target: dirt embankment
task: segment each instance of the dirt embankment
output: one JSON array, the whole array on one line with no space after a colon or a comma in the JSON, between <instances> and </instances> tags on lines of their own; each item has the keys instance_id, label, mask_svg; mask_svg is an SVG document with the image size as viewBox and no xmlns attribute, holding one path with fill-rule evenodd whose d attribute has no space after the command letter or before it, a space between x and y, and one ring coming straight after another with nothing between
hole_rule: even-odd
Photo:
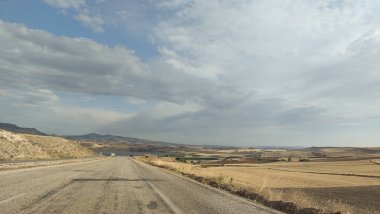
<instances>
[{"instance_id":1,"label":"dirt embankment","mask_svg":"<svg viewBox=\"0 0 380 214\"><path fill-rule=\"evenodd\" d=\"M76 158L80 158L91 157L95 156L94 152L88 149L83 147L76 143L62 138L49 136L30 135L22 134L16 134L8 131L0 130L0 160L26 160L49 159Z\"/></svg>"}]
</instances>

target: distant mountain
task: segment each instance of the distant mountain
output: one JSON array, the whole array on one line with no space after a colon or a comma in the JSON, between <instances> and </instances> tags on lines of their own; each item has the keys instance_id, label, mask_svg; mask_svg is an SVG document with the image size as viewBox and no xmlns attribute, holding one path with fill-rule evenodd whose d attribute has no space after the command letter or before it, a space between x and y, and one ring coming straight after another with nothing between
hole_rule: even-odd
<instances>
[{"instance_id":1,"label":"distant mountain","mask_svg":"<svg viewBox=\"0 0 380 214\"><path fill-rule=\"evenodd\" d=\"M302 146L258 146L254 148L265 149L272 149L287 150L298 150L306 148Z\"/></svg>"},{"instance_id":2,"label":"distant mountain","mask_svg":"<svg viewBox=\"0 0 380 214\"><path fill-rule=\"evenodd\" d=\"M47 136L48 134L42 132L34 128L28 128L20 127L16 125L7 123L0 123L0 129L8 131L15 133L23 134L27 134L40 135Z\"/></svg>"},{"instance_id":3,"label":"distant mountain","mask_svg":"<svg viewBox=\"0 0 380 214\"><path fill-rule=\"evenodd\" d=\"M63 136L64 138L73 140L82 141L115 141L120 142L118 141L123 141L130 140L125 138L127 137L108 135L110 134L102 135L95 133L88 133L90 134L80 135L75 135Z\"/></svg>"},{"instance_id":4,"label":"distant mountain","mask_svg":"<svg viewBox=\"0 0 380 214\"><path fill-rule=\"evenodd\" d=\"M143 139L129 137L112 135L108 134L103 135L95 133L88 133L90 134L81 135L77 135L61 136L63 137L70 140L81 141L87 141L108 142L119 142L124 143L122 142L133 144L142 144L159 145L163 145L167 146L171 145L176 146L184 146L180 144L178 144L159 141L154 141Z\"/></svg>"},{"instance_id":5,"label":"distant mountain","mask_svg":"<svg viewBox=\"0 0 380 214\"><path fill-rule=\"evenodd\" d=\"M236 149L240 147L235 146L229 146L217 145L213 145L203 144L201 145L191 145L189 146L201 147L207 149Z\"/></svg>"}]
</instances>

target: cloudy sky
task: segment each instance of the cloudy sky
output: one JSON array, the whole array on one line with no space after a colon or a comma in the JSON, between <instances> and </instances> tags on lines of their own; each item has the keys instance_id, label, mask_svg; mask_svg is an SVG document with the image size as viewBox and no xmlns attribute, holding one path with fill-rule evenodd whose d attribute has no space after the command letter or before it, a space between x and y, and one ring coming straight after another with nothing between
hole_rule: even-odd
<instances>
[{"instance_id":1,"label":"cloudy sky","mask_svg":"<svg viewBox=\"0 0 380 214\"><path fill-rule=\"evenodd\" d=\"M340 146L380 146L380 1L376 0L232 0L127 0L0 0L0 121L39 129L44 132L60 134L82 134L90 132L106 133L181 143L255 146L259 145Z\"/></svg>"}]
</instances>

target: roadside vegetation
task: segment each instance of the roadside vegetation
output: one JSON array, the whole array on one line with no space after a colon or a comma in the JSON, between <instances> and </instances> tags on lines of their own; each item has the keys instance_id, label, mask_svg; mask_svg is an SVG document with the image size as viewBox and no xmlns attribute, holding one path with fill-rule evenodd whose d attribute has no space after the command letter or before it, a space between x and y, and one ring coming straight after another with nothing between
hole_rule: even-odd
<instances>
[{"instance_id":1,"label":"roadside vegetation","mask_svg":"<svg viewBox=\"0 0 380 214\"><path fill-rule=\"evenodd\" d=\"M253 200L262 204L287 213L379 213L380 208L377 201L380 184L380 165L375 164L377 160L342 161L317 163L309 162L280 162L257 164L220 165L210 164L198 164L192 160L177 159L169 157L157 157L148 156L144 157L138 157L138 159L152 165L176 172L208 185L225 190L240 196Z\"/></svg>"}]
</instances>

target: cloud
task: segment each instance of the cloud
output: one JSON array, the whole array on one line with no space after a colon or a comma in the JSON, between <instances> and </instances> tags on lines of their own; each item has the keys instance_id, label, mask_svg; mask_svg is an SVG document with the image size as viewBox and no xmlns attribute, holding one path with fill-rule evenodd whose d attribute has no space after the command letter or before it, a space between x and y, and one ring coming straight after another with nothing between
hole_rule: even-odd
<instances>
[{"instance_id":1,"label":"cloud","mask_svg":"<svg viewBox=\"0 0 380 214\"><path fill-rule=\"evenodd\" d=\"M90 28L94 33L104 32L104 25L108 23L109 22L105 20L105 17L104 17L99 14L93 14L89 11L92 7L87 3L86 4L86 0L45 0L46 3L53 7L60 9L60 13L61 13L65 16L70 15L84 26ZM104 3L104 1L96 1L95 4L96 5ZM73 9L73 11L69 11L69 9Z\"/></svg>"},{"instance_id":2,"label":"cloud","mask_svg":"<svg viewBox=\"0 0 380 214\"><path fill-rule=\"evenodd\" d=\"M145 20L145 18L155 19L159 17L150 17L150 14L139 14L140 10L148 8L150 5L137 0L127 1L114 1L98 0L94 1L78 0L43 0L49 5L55 8L59 9L59 14L71 17L85 27L90 29L96 33L103 33L106 26L120 29L120 26L125 26L129 32L135 32L137 31L150 22ZM144 23L140 22L144 21Z\"/></svg>"},{"instance_id":3,"label":"cloud","mask_svg":"<svg viewBox=\"0 0 380 214\"><path fill-rule=\"evenodd\" d=\"M173 17L160 23L154 31L158 43L164 45L181 65L195 65L193 71L201 73L207 71L212 66L216 72L208 72L223 82L231 82L233 88L238 88L243 91L253 91L260 96L268 98L283 100L291 107L313 106L317 108L328 109L336 108L339 104L344 105L354 111L365 114L371 103L375 104L374 94L378 77L377 72L379 65L376 60L379 56L377 49L380 45L379 28L380 17L375 11L380 5L374 1L363 3L355 1L345 1L340 4L336 4L332 1L320 2L304 2L284 1L280 3L273 1L239 1L235 2L213 1L194 1L190 4L175 10ZM360 108L353 109L352 101L358 99L357 94L366 94L372 98L367 100ZM371 95L368 94L368 85L372 85ZM333 99L344 101L337 104Z\"/></svg>"},{"instance_id":4,"label":"cloud","mask_svg":"<svg viewBox=\"0 0 380 214\"><path fill-rule=\"evenodd\" d=\"M77 9L82 6L86 3L86 0L44 0L46 3L54 7L62 9L67 9L72 8Z\"/></svg>"},{"instance_id":5,"label":"cloud","mask_svg":"<svg viewBox=\"0 0 380 214\"><path fill-rule=\"evenodd\" d=\"M134 115L131 113L124 113L98 107L82 107L68 104L59 98L54 92L44 89L31 89L27 91L17 90L8 90L3 92L3 96L0 96L0 103L2 107L0 114L2 122L8 121L22 126L35 127L49 133L68 134L82 134L92 132L108 125L116 123L121 120L126 120Z\"/></svg>"},{"instance_id":6,"label":"cloud","mask_svg":"<svg viewBox=\"0 0 380 214\"><path fill-rule=\"evenodd\" d=\"M115 96L123 100L126 105L133 105L133 113L117 112L103 113L113 119L92 127L97 131L131 135L179 142L252 145L276 144L301 145L354 145L360 140L363 145L374 145L376 137L374 129L379 128L380 84L379 68L380 48L380 27L379 2L372 0L364 2L350 0L340 1L272 1L268 0L227 2L214 0L174 1L155 1L140 7L132 1L127 3L100 2L123 10L125 24L115 24L126 31L151 38L145 42L155 45L159 55L152 58L140 58L130 48L119 46L112 47L87 39L59 37L44 31L30 29L22 25L0 22L0 73L0 88L3 100L11 91L47 90L53 93L64 92L80 94L84 97ZM111 12L87 4L74 15L84 14L82 21L87 22L87 26L99 31L103 30L112 16ZM86 117L78 117L78 124L94 120L97 113L88 113ZM70 116L83 110L71 105ZM49 103L51 111L57 110L54 103ZM94 23L93 17L99 17L99 24Z\"/></svg>"},{"instance_id":7,"label":"cloud","mask_svg":"<svg viewBox=\"0 0 380 214\"><path fill-rule=\"evenodd\" d=\"M1 86L9 89L47 88L52 90L97 95L131 96L142 99L163 100L178 102L182 102L207 87L207 83L201 79L187 75L160 61L143 62L130 50L121 46L109 47L87 39L62 37L58 37L44 31L29 29L22 25L0 22L0 42L3 48L0 52L1 58L1 70L4 75L0 80Z\"/></svg>"},{"instance_id":8,"label":"cloud","mask_svg":"<svg viewBox=\"0 0 380 214\"><path fill-rule=\"evenodd\" d=\"M326 127L336 131L335 136L329 132L330 138L338 141L343 126L350 124L365 132L369 125L375 125L380 114L378 96L379 86L378 81L380 36L378 31L380 18L376 11L380 5L375 1L365 2L343 1L339 4L335 1L318 2L272 1L239 1L235 2L215 1L192 1L186 3L182 1L166 1L157 3L158 10L172 14L160 20L152 32L156 44L160 46L163 61L177 69L198 77L217 83L217 87L198 97L202 106L198 111L152 120L141 126L153 132L169 134L171 130L193 133L206 129L213 133L228 128L230 137L224 137L228 141L234 139L232 136L244 129L261 136L259 141L269 139L265 131L256 132L268 128L273 136L293 135L294 140L300 142L297 136L311 136L327 134ZM150 121L146 118L142 119L136 116L136 121ZM147 124L161 124L152 127Z\"/></svg>"},{"instance_id":9,"label":"cloud","mask_svg":"<svg viewBox=\"0 0 380 214\"><path fill-rule=\"evenodd\" d=\"M52 91L44 89L38 89L36 90L30 90L26 91L20 90L13 90L3 91L4 95L3 96L13 100L14 103L19 106L30 107L38 107L42 105L48 105L56 103L59 101L59 97L55 95Z\"/></svg>"},{"instance_id":10,"label":"cloud","mask_svg":"<svg viewBox=\"0 0 380 214\"><path fill-rule=\"evenodd\" d=\"M82 23L85 26L90 28L95 32L104 32L103 26L105 22L101 17L97 16L91 16L87 14L82 13L75 16L75 19Z\"/></svg>"}]
</instances>

